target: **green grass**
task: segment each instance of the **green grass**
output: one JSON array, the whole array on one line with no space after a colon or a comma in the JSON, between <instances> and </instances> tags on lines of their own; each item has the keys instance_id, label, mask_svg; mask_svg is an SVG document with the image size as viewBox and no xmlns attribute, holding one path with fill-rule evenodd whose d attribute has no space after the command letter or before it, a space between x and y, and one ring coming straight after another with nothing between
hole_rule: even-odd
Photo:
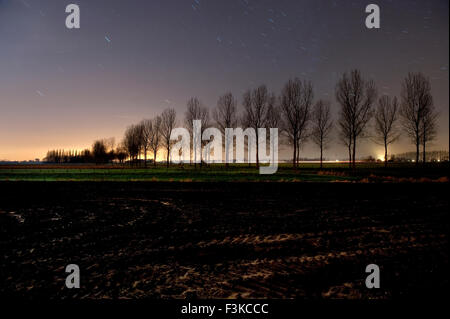
<instances>
[{"instance_id":1,"label":"green grass","mask_svg":"<svg viewBox=\"0 0 450 319\"><path fill-rule=\"evenodd\" d=\"M270 175L260 175L257 169L251 169L235 168L227 170L223 169L205 168L195 170L190 168L150 168L148 169L10 169L0 170L0 180L19 181L182 181L186 182L195 181L299 181L297 180L320 181L345 180L348 178L342 176L320 175L314 172L309 172L295 173L291 171L281 170L276 174Z\"/></svg>"},{"instance_id":2,"label":"green grass","mask_svg":"<svg viewBox=\"0 0 450 319\"><path fill-rule=\"evenodd\" d=\"M277 174L269 175L260 175L258 170L253 166L235 164L226 169L224 165L216 164L200 168L189 165L179 166L173 166L168 169L162 166L143 168L133 168L110 165L106 167L98 168L94 165L89 165L78 168L70 166L59 165L55 168L45 166L29 168L25 165L14 167L0 168L0 181L172 181L195 182L219 181L224 182L257 181L303 182L368 181L377 181L387 177L394 180L401 179L415 179L424 178L433 180L448 176L448 163L431 164L417 169L413 164L403 163L391 163L387 169L381 163L359 163L356 170L350 170L346 163L327 163L321 171L317 163L302 163L298 169L294 169L288 164L280 164Z\"/></svg>"}]
</instances>

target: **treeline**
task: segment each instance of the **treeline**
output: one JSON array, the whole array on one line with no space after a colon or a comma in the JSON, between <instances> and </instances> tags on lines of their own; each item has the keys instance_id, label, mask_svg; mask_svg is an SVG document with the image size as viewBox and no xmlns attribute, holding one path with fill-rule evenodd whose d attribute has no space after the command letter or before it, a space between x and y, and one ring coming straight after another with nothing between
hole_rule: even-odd
<instances>
[{"instance_id":1,"label":"treeline","mask_svg":"<svg viewBox=\"0 0 450 319\"><path fill-rule=\"evenodd\" d=\"M404 78L399 96L379 96L375 82L364 77L358 69L342 74L335 87L335 95L338 111L337 118L333 119L330 101L314 98L313 83L296 78L288 80L278 94L269 91L265 85L245 91L239 104L236 97L229 91L219 98L215 107L211 110L202 104L196 96L188 100L183 118L180 124L175 109L167 109L159 115L128 127L120 144L114 149L107 140L96 141L89 152L66 157L75 160L89 160L99 163L114 161L123 162L126 158L132 163L137 163L141 158L146 166L149 158L155 165L158 152L165 152L167 166L170 161L169 156L173 141L169 140L172 130L182 124L192 134L193 120L201 120L202 131L209 127L216 127L224 134L226 128L254 128L258 142L258 128L279 128L280 142L291 149L293 167L299 166L301 150L307 142L313 142L317 147L321 165L324 157L324 153L332 141L347 148L350 167L354 168L357 156L357 148L363 138L384 146L386 166L388 162L388 148L403 135L415 146L415 162L426 162L427 146L436 138L437 126L437 113L434 106L429 79L421 73L410 73ZM54 156L53 151L47 156L47 160L66 158L62 153ZM256 165L259 166L259 146L256 142Z\"/></svg>"},{"instance_id":2,"label":"treeline","mask_svg":"<svg viewBox=\"0 0 450 319\"><path fill-rule=\"evenodd\" d=\"M108 139L96 140L93 144L91 149L86 149L81 151L75 150L49 150L43 161L51 163L96 163L100 164L116 162L124 163L128 155L125 149L120 145L115 147L115 138L110 138Z\"/></svg>"},{"instance_id":3,"label":"treeline","mask_svg":"<svg viewBox=\"0 0 450 319\"><path fill-rule=\"evenodd\" d=\"M89 163L93 162L91 151L88 149L82 151L72 150L49 150L44 160L45 162L56 163Z\"/></svg>"}]
</instances>

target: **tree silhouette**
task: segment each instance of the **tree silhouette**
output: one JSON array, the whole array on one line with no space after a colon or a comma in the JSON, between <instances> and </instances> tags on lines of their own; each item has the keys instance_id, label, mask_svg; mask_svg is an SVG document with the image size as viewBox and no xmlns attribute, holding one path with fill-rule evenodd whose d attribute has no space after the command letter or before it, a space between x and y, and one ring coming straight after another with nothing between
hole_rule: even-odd
<instances>
[{"instance_id":1,"label":"tree silhouette","mask_svg":"<svg viewBox=\"0 0 450 319\"><path fill-rule=\"evenodd\" d=\"M259 135L258 128L262 128L265 127L266 118L271 96L269 94L266 85L262 85L257 88L253 90L249 90L244 93L243 99L244 113L242 121L244 126L252 128L255 130L256 138L256 166L259 167ZM249 159L249 165L250 163L250 157Z\"/></svg>"},{"instance_id":2,"label":"tree silhouette","mask_svg":"<svg viewBox=\"0 0 450 319\"><path fill-rule=\"evenodd\" d=\"M149 144L151 149L153 153L153 158L154 166L156 166L156 161L157 153L161 143L161 127L162 121L161 116L158 116L152 119L152 131L150 137L150 142Z\"/></svg>"},{"instance_id":3,"label":"tree silhouette","mask_svg":"<svg viewBox=\"0 0 450 319\"><path fill-rule=\"evenodd\" d=\"M207 107L203 106L197 97L193 97L188 100L187 105L187 109L185 113L185 127L189 132L193 139L192 142L193 144L191 148L193 156L194 165L196 168L197 162L197 154L194 149L194 145L197 145L197 143L200 143L200 147L203 143L202 140L202 136L203 132L209 125L209 111ZM194 136L193 131L193 120L201 120L201 127L200 136ZM200 167L202 164L202 153L200 149L200 163Z\"/></svg>"},{"instance_id":4,"label":"tree silhouette","mask_svg":"<svg viewBox=\"0 0 450 319\"><path fill-rule=\"evenodd\" d=\"M350 159L354 169L356 166L356 147L358 138L364 136L367 125L373 114L372 106L375 101L377 94L374 82L370 80L365 80L362 76L360 71L355 69L350 72L350 74L344 73L342 77L338 82L336 88L336 98L341 107L339 120L341 129L341 136L345 137L344 141L349 147L351 154Z\"/></svg>"},{"instance_id":5,"label":"tree silhouette","mask_svg":"<svg viewBox=\"0 0 450 319\"><path fill-rule=\"evenodd\" d=\"M287 134L288 140L293 146L293 167L297 166L299 162L299 154L300 148L309 136L308 127L310 119L310 111L313 100L313 88L311 83L306 81L302 82L297 78L293 80L288 80L282 90L280 102L284 125L283 131Z\"/></svg>"},{"instance_id":6,"label":"tree silhouette","mask_svg":"<svg viewBox=\"0 0 450 319\"><path fill-rule=\"evenodd\" d=\"M225 135L225 128L232 128L236 127L238 122L237 105L237 101L231 92L229 92L219 97L216 108L213 111L212 115L216 125L221 132L224 137ZM225 149L225 166L228 167L229 165L229 159L227 158L229 153ZM232 145L231 141L225 142L227 141L223 141L224 145Z\"/></svg>"},{"instance_id":7,"label":"tree silhouette","mask_svg":"<svg viewBox=\"0 0 450 319\"><path fill-rule=\"evenodd\" d=\"M162 143L166 150L167 154L167 168L169 167L170 159L170 151L172 144L171 140L170 139L172 131L175 127L176 123L176 112L174 109L170 108L171 109L166 109L161 115L161 131Z\"/></svg>"},{"instance_id":8,"label":"tree silhouette","mask_svg":"<svg viewBox=\"0 0 450 319\"><path fill-rule=\"evenodd\" d=\"M322 170L323 160L323 150L326 148L329 141L331 130L332 132L333 123L331 117L330 107L330 103L326 101L320 100L315 104L312 114L312 132L311 134L313 142L319 146L320 150L320 167Z\"/></svg>"},{"instance_id":9,"label":"tree silhouette","mask_svg":"<svg viewBox=\"0 0 450 319\"><path fill-rule=\"evenodd\" d=\"M418 72L419 73L409 73L403 82L401 95L402 99L401 112L403 128L408 136L415 145L416 147L416 165L418 165L420 148L421 142L424 147L428 141L433 137L433 131L430 127L436 126L430 123L435 123L433 105L433 99L431 93L431 86L428 78L425 77L422 73ZM425 121L424 117L429 117Z\"/></svg>"},{"instance_id":10,"label":"tree silhouette","mask_svg":"<svg viewBox=\"0 0 450 319\"><path fill-rule=\"evenodd\" d=\"M387 168L388 156L388 146L394 142L398 139L400 135L396 126L398 118L398 104L396 96L392 99L387 95L381 97L378 101L378 106L375 113L375 142L383 145L385 151L384 160L384 164Z\"/></svg>"}]
</instances>

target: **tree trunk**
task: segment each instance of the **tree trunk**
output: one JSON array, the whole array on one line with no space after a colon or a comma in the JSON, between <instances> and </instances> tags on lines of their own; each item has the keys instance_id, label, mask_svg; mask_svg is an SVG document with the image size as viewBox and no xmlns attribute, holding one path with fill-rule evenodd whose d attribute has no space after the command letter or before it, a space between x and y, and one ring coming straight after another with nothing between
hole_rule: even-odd
<instances>
[{"instance_id":1,"label":"tree trunk","mask_svg":"<svg viewBox=\"0 0 450 319\"><path fill-rule=\"evenodd\" d=\"M154 152L154 157L153 155L154 159L154 166L156 166L156 152Z\"/></svg>"},{"instance_id":2,"label":"tree trunk","mask_svg":"<svg viewBox=\"0 0 450 319\"><path fill-rule=\"evenodd\" d=\"M352 154L353 168L354 170L356 167L356 159L355 161L356 157L356 138L357 137L353 136L353 150Z\"/></svg>"},{"instance_id":3,"label":"tree trunk","mask_svg":"<svg viewBox=\"0 0 450 319\"><path fill-rule=\"evenodd\" d=\"M424 132L423 141L423 165L425 165L426 161L426 137Z\"/></svg>"},{"instance_id":4,"label":"tree trunk","mask_svg":"<svg viewBox=\"0 0 450 319\"><path fill-rule=\"evenodd\" d=\"M385 157L384 155L385 160L384 163L385 161L384 165L385 169L387 167L388 155L388 151L387 149L388 145L387 147L387 142L385 139Z\"/></svg>"},{"instance_id":5,"label":"tree trunk","mask_svg":"<svg viewBox=\"0 0 450 319\"><path fill-rule=\"evenodd\" d=\"M294 144L293 159L293 168L297 167L296 166L296 153L297 155L296 151L297 143L295 137L294 140Z\"/></svg>"},{"instance_id":6,"label":"tree trunk","mask_svg":"<svg viewBox=\"0 0 450 319\"><path fill-rule=\"evenodd\" d=\"M170 151L170 147L167 147L167 164L166 162L167 168L169 168L169 163Z\"/></svg>"},{"instance_id":7,"label":"tree trunk","mask_svg":"<svg viewBox=\"0 0 450 319\"><path fill-rule=\"evenodd\" d=\"M144 148L144 167L147 168L147 148Z\"/></svg>"},{"instance_id":8,"label":"tree trunk","mask_svg":"<svg viewBox=\"0 0 450 319\"><path fill-rule=\"evenodd\" d=\"M352 146L351 141L348 146L349 158L349 168L351 168L352 164L352 159L351 146L351 144Z\"/></svg>"},{"instance_id":9,"label":"tree trunk","mask_svg":"<svg viewBox=\"0 0 450 319\"><path fill-rule=\"evenodd\" d=\"M322 169L323 163L322 165L323 161L323 146L321 142L320 147L320 169Z\"/></svg>"},{"instance_id":10,"label":"tree trunk","mask_svg":"<svg viewBox=\"0 0 450 319\"><path fill-rule=\"evenodd\" d=\"M418 166L419 162L419 157L420 147L419 149L420 145L420 142L418 138L416 140L416 166Z\"/></svg>"},{"instance_id":11,"label":"tree trunk","mask_svg":"<svg viewBox=\"0 0 450 319\"><path fill-rule=\"evenodd\" d=\"M259 168L259 145L258 132L258 128L256 128L256 133L255 131L256 135L256 167Z\"/></svg>"}]
</instances>

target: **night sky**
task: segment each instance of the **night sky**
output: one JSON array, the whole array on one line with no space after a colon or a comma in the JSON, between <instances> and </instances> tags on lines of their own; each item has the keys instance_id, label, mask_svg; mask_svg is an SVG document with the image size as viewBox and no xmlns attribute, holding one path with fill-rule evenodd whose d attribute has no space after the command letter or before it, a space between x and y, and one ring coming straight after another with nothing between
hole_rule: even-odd
<instances>
[{"instance_id":1,"label":"night sky","mask_svg":"<svg viewBox=\"0 0 450 319\"><path fill-rule=\"evenodd\" d=\"M96 0L76 1L0 0L0 159L25 160L44 157L48 149L82 149L91 146L94 139L112 137L119 141L128 125L158 114L168 107L176 108L180 120L183 116L188 97L197 96L206 106L215 107L219 95L231 90L241 103L243 91L264 84L277 94L288 79L296 76L313 82L315 97L330 100L335 115L338 109L334 96L335 83L344 71L359 67L365 76L375 79L380 94L399 95L402 80L409 71L420 71L430 78L435 104L440 113L438 138L430 149L449 149L449 44L448 23L449 1L347 1L306 1L206 0L180 1ZM71 2L81 6L81 28L69 30L65 26L65 6ZM377 3L381 9L381 30L367 29L365 25L365 5ZM382 147L366 141L357 151L360 156L382 154ZM336 140L324 156L330 158L346 158L346 149ZM415 147L404 137L391 147L393 153L412 151ZM317 157L317 148L310 143L300 156Z\"/></svg>"}]
</instances>

